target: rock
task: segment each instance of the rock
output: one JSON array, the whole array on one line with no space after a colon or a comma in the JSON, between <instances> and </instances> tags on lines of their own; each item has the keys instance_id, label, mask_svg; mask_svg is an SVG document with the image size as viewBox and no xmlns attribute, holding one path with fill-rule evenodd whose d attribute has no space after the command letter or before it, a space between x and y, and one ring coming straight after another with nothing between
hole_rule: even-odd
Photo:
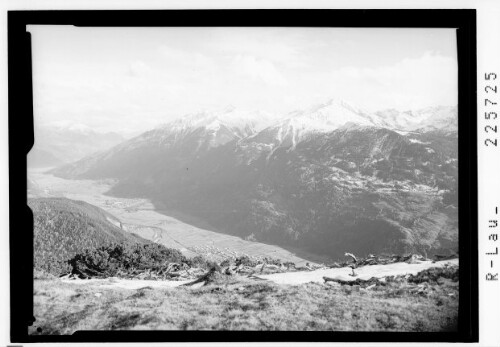
<instances>
[{"instance_id":1,"label":"rock","mask_svg":"<svg viewBox=\"0 0 500 347\"><path fill-rule=\"evenodd\" d=\"M340 287L341 285L340 283L331 281L325 282L326 285L333 287Z\"/></svg>"},{"instance_id":2,"label":"rock","mask_svg":"<svg viewBox=\"0 0 500 347\"><path fill-rule=\"evenodd\" d=\"M205 282L198 282L200 283L196 283L192 285L191 284L191 288L195 288L193 289L199 288L205 285Z\"/></svg>"}]
</instances>

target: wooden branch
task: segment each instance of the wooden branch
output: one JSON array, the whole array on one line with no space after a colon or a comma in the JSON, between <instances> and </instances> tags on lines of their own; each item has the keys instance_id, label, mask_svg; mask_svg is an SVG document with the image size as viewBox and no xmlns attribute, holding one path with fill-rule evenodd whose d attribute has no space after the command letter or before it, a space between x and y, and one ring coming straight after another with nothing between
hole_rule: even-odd
<instances>
[{"instance_id":1,"label":"wooden branch","mask_svg":"<svg viewBox=\"0 0 500 347\"><path fill-rule=\"evenodd\" d=\"M214 267L213 267L205 274L197 279L193 281L182 285L183 286L191 286L198 283L203 282L205 282L215 273L219 271Z\"/></svg>"},{"instance_id":2,"label":"wooden branch","mask_svg":"<svg viewBox=\"0 0 500 347\"><path fill-rule=\"evenodd\" d=\"M346 258L347 257L351 257L354 261L356 264L358 260L357 259L352 253L345 253Z\"/></svg>"}]
</instances>

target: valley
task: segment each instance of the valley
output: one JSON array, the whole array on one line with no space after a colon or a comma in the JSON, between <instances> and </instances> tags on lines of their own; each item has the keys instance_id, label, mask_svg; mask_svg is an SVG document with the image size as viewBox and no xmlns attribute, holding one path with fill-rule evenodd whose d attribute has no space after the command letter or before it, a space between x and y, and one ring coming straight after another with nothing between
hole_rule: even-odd
<instances>
[{"instance_id":1,"label":"valley","mask_svg":"<svg viewBox=\"0 0 500 347\"><path fill-rule=\"evenodd\" d=\"M121 228L126 231L134 233L144 238L161 244L169 248L179 249L184 255L191 257L198 255L202 255L208 259L220 261L232 253L257 257L273 257L303 265L307 262L323 262L329 259L302 252L296 254L277 246L257 242L247 241L235 236L219 233L210 228L207 224L188 216L177 213L173 213L177 218L168 215L168 211L158 211L149 200L111 197L104 194L112 187L112 181L108 180L95 181L91 180L66 180L43 172L46 170L29 170L28 178L36 188L29 190L28 195L32 197L65 197L69 199L84 201L101 208L117 218L121 223ZM192 225L180 220L191 220Z\"/></svg>"}]
</instances>

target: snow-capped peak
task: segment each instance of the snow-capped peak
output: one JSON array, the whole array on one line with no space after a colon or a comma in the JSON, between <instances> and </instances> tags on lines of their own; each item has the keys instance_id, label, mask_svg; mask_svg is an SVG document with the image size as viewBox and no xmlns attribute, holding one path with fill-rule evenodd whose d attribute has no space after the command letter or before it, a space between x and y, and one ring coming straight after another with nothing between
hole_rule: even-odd
<instances>
[{"instance_id":1,"label":"snow-capped peak","mask_svg":"<svg viewBox=\"0 0 500 347\"><path fill-rule=\"evenodd\" d=\"M384 127L390 128L395 130L412 131L428 131L432 130L451 131L456 131L458 119L456 107L442 106L434 106L416 110L410 110L401 112L393 109L390 109L377 112L376 115L381 120Z\"/></svg>"},{"instance_id":2,"label":"snow-capped peak","mask_svg":"<svg viewBox=\"0 0 500 347\"><path fill-rule=\"evenodd\" d=\"M376 118L370 115L369 113L362 110L341 99L331 99L326 102L312 106L304 110L295 111L290 114L290 118L284 121L301 128L327 132L337 129L345 124L349 122L362 125L368 125L377 126Z\"/></svg>"},{"instance_id":3,"label":"snow-capped peak","mask_svg":"<svg viewBox=\"0 0 500 347\"><path fill-rule=\"evenodd\" d=\"M328 133L340 129L347 130L362 127L381 127L397 131L424 131L456 128L456 108L444 107L435 107L414 111L400 112L396 110L389 110L371 113L355 106L344 100L334 98L311 106L302 110L297 110L280 117L269 113L258 111L244 111L231 106L215 110L206 110L185 115L139 136L134 142L150 141L165 145L173 145L189 136L190 141L195 141L200 144L200 148L206 145L211 148L219 146L234 140L243 141L244 146L253 143L270 145L274 148L282 146L289 146L293 148L304 139L316 134Z\"/></svg>"},{"instance_id":4,"label":"snow-capped peak","mask_svg":"<svg viewBox=\"0 0 500 347\"><path fill-rule=\"evenodd\" d=\"M355 106L346 101L339 99L331 99L325 102L317 104L302 110L297 110L290 113L282 120L275 124L252 136L248 140L252 142L263 143L274 146L290 146L295 147L300 141L316 133L326 133L341 129L346 129L364 127L381 127L397 131L456 130L457 119L456 114L456 108L448 107L431 107L421 110L402 112L395 110L389 110L375 113L371 113Z\"/></svg>"},{"instance_id":5,"label":"snow-capped peak","mask_svg":"<svg viewBox=\"0 0 500 347\"><path fill-rule=\"evenodd\" d=\"M93 129L91 127L84 124L78 123L79 124L74 124L66 128L68 129L68 130L76 132L85 133L89 133L93 132Z\"/></svg>"},{"instance_id":6,"label":"snow-capped peak","mask_svg":"<svg viewBox=\"0 0 500 347\"><path fill-rule=\"evenodd\" d=\"M188 114L162 125L131 140L127 146L132 147L140 146L143 142L154 143L162 146L169 147L181 143L195 143L196 150L203 148L214 148L234 140L240 140L259 132L270 124L274 119L272 114L259 111L244 111L236 109L234 106L228 106L224 108L216 110L204 110L199 112Z\"/></svg>"},{"instance_id":7,"label":"snow-capped peak","mask_svg":"<svg viewBox=\"0 0 500 347\"><path fill-rule=\"evenodd\" d=\"M46 129L51 129L60 132L68 132L84 134L91 134L97 132L93 128L85 124L81 123L75 123L68 121L60 121L56 122L43 124L39 127Z\"/></svg>"},{"instance_id":8,"label":"snow-capped peak","mask_svg":"<svg viewBox=\"0 0 500 347\"><path fill-rule=\"evenodd\" d=\"M180 133L193 131L202 128L209 131L216 131L223 127L235 131L238 136L248 136L263 129L269 125L273 119L273 115L269 113L258 111L242 111L237 109L233 106L228 106L220 110L210 111L206 110L186 115L161 126L162 129Z\"/></svg>"},{"instance_id":9,"label":"snow-capped peak","mask_svg":"<svg viewBox=\"0 0 500 347\"><path fill-rule=\"evenodd\" d=\"M271 126L264 130L260 133L252 137L251 141L261 142L278 145L289 145L294 146L308 136L315 133L327 133L338 129L349 123L364 126L379 126L377 118L362 110L353 106L344 100L338 99L331 99L326 102L314 105L303 110L297 110L288 114L286 118Z\"/></svg>"}]
</instances>

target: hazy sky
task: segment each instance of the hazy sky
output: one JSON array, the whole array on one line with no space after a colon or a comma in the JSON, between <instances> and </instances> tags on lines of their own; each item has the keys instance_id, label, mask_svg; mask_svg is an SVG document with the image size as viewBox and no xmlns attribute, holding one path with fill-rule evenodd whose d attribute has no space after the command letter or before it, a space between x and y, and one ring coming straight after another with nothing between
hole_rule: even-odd
<instances>
[{"instance_id":1,"label":"hazy sky","mask_svg":"<svg viewBox=\"0 0 500 347\"><path fill-rule=\"evenodd\" d=\"M38 123L83 123L99 130L134 131L144 130L187 113L205 109L221 108L229 105L248 110L256 109L284 113L332 98L341 98L370 111L391 108L405 110L436 105L457 105L457 82L456 33L455 29L362 29L310 28L79 28L68 26L29 26L33 41L34 96L35 118Z\"/></svg>"}]
</instances>

